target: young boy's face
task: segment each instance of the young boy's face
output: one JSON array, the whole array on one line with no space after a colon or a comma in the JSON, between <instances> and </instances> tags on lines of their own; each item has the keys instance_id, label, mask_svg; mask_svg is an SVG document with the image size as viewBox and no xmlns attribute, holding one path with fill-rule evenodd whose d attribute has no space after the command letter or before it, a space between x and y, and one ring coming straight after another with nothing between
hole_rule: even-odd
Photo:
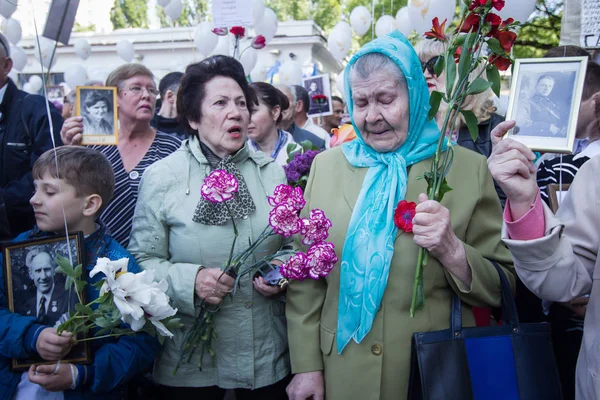
<instances>
[{"instance_id":1,"label":"young boy's face","mask_svg":"<svg viewBox=\"0 0 600 400\"><path fill-rule=\"evenodd\" d=\"M40 230L50 232L64 232L63 206L64 207L67 223L70 231L77 230L83 218L83 213L86 203L86 197L77 197L75 188L64 180L55 178L46 172L40 179L34 179L35 195L29 200L34 210L37 225Z\"/></svg>"}]
</instances>

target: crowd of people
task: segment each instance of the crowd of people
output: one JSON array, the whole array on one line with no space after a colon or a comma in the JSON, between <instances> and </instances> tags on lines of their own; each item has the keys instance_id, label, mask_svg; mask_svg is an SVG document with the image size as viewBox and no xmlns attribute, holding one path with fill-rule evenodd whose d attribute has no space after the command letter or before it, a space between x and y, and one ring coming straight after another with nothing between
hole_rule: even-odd
<instances>
[{"instance_id":1,"label":"crowd of people","mask_svg":"<svg viewBox=\"0 0 600 400\"><path fill-rule=\"evenodd\" d=\"M597 399L600 395L596 294L598 234L600 189L597 184L600 127L600 66L589 60L578 121L576 154L539 156L517 141L502 138L515 124L503 119L491 90L468 96L463 105L477 117L478 135L474 141L462 116L448 132L440 132L443 104L435 119L427 119L430 92L445 90L445 76L434 74L435 61L447 49L431 40L414 48L398 31L368 43L352 56L346 68L346 98L331 97L332 114L316 121L309 117L310 94L304 87L248 82L241 63L228 56L214 56L188 66L185 73L167 73L157 86L154 74L142 64L125 64L112 71L103 85L117 89L118 146L81 146L85 126L108 131L103 118L110 101L101 95L84 100L85 115L73 116L73 94L66 95L62 115L41 96L24 94L8 76L12 66L8 44L0 48L0 240L16 243L71 232L83 232L88 271L99 257L129 258L129 272L149 270L169 284L168 294L185 327L163 343L145 333L93 341L91 365L60 362L76 343L70 333L59 334L46 315L55 289L55 261L45 252L30 255L26 265L39 293L22 313L8 310L6 293L0 292L0 399L101 399L136 398L223 399L231 389L237 399L404 399L408 390L412 333L447 329L453 295L461 299L465 326L500 324L500 280L493 263L499 264L516 293L521 322L551 322L564 399ZM268 196L287 179L283 169L291 153L307 141L321 153L314 159L305 192L304 218L314 209L323 210L333 223L329 235L340 261L326 279L292 282L288 287L272 286L262 277L245 276L238 281L220 271L232 241L231 214L240 237L236 250L257 237L269 214ZM186 333L204 304L221 305L216 322L215 360L179 364ZM450 136L454 146L454 162L447 178L454 190L440 203L427 198L425 181L419 179L430 167L441 134ZM209 207L200 190L205 176L218 168L236 176L240 190L226 209ZM419 245L431 255L424 273L425 308L410 318L410 296ZM401 200L417 202L411 233L399 231L391 216ZM357 138L342 145L330 141L332 131L338 128L347 109ZM302 243L277 236L266 241L255 251L265 254L303 247ZM556 215L548 208L548 184L572 184ZM45 361L25 371L11 370L11 360L36 357ZM585 50L571 46L554 50L553 56L589 55ZM538 96L552 92L551 77L540 76ZM98 298L98 288L87 285L88 299Z\"/></svg>"}]
</instances>

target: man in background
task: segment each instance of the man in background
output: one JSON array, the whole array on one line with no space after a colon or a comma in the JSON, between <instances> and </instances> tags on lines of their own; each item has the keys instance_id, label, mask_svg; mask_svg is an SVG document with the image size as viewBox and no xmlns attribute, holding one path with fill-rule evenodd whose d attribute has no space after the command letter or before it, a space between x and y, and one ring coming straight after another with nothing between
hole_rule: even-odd
<instances>
[{"instance_id":1,"label":"man in background","mask_svg":"<svg viewBox=\"0 0 600 400\"><path fill-rule=\"evenodd\" d=\"M151 126L162 132L172 134L183 140L188 137L183 126L178 122L177 115L177 106L176 108L177 94L183 73L179 72L171 72L163 77L159 84L159 88L161 103L160 108L151 122Z\"/></svg>"},{"instance_id":2,"label":"man in background","mask_svg":"<svg viewBox=\"0 0 600 400\"><path fill-rule=\"evenodd\" d=\"M0 34L0 197L4 203L9 226L12 237L33 228L35 224L34 213L29 201L34 192L33 181L31 171L33 165L40 155L52 148L52 134L57 146L62 145L60 134L63 120L57 109L51 104L49 105L53 129L52 133L48 117L45 98L38 95L32 95L18 89L13 81L8 77L13 65L10 55L10 45L4 35Z\"/></svg>"},{"instance_id":3,"label":"man in background","mask_svg":"<svg viewBox=\"0 0 600 400\"><path fill-rule=\"evenodd\" d=\"M297 144L308 140L316 147L321 150L326 150L326 144L325 140L310 132L298 126L295 121L297 107L297 99L294 90L288 86L284 85L278 85L277 87L288 99L290 106L282 112L282 119L279 124L279 128L290 133Z\"/></svg>"},{"instance_id":4,"label":"man in background","mask_svg":"<svg viewBox=\"0 0 600 400\"><path fill-rule=\"evenodd\" d=\"M312 118L308 117L310 105L310 98L309 94L304 87L297 85L293 85L292 88L296 97L295 116L294 120L297 126L314 134L325 141L327 149L329 145L330 136L328 132L313 122Z\"/></svg>"},{"instance_id":5,"label":"man in background","mask_svg":"<svg viewBox=\"0 0 600 400\"><path fill-rule=\"evenodd\" d=\"M329 134L331 134L332 129L339 128L344 114L344 110L345 106L343 101L340 97L336 96L332 96L332 114L327 116L323 117L323 121L322 128Z\"/></svg>"}]
</instances>

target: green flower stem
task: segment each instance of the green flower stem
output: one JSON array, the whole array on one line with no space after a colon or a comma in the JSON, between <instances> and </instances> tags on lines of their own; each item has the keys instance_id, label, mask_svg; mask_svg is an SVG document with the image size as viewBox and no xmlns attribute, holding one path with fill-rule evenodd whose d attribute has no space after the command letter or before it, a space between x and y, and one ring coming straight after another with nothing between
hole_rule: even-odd
<instances>
[{"instance_id":1,"label":"green flower stem","mask_svg":"<svg viewBox=\"0 0 600 400\"><path fill-rule=\"evenodd\" d=\"M414 319L414 314L416 310L422 308L424 304L424 296L422 300L423 304L418 304L418 295L420 288L423 284L422 276L423 262L426 252L425 248L419 248L417 266L415 274L415 278L413 286L413 293L411 302L410 313L410 317Z\"/></svg>"},{"instance_id":2,"label":"green flower stem","mask_svg":"<svg viewBox=\"0 0 600 400\"><path fill-rule=\"evenodd\" d=\"M137 334L137 332L131 331L132 332L122 333L109 334L105 335L92 337L87 338L78 340L76 340L76 343L101 339L112 337L129 336Z\"/></svg>"}]
</instances>

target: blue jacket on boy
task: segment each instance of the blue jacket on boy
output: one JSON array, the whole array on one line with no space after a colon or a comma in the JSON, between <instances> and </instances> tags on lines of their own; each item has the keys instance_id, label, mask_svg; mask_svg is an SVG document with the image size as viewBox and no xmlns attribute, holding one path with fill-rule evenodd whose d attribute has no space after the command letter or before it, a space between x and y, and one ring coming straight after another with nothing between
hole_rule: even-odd
<instances>
[{"instance_id":1,"label":"blue jacket on boy","mask_svg":"<svg viewBox=\"0 0 600 400\"><path fill-rule=\"evenodd\" d=\"M151 366L160 349L159 341L144 332L136 335L94 340L90 341L93 363L89 365L78 365L78 381L76 389L64 391L64 399L121 399L126 388L124 384ZM36 342L42 330L47 327L37 323L35 317L27 317L10 312L4 292L4 269L0 267L0 400L11 400L21 377L22 372L12 372L10 368L11 358L26 358L36 354ZM136 273L141 271L132 255L108 235L105 227L101 226L96 232L85 238L86 262L88 273L92 270L98 257L106 257L112 260L129 257L128 271ZM93 278L88 279L87 292L87 301L92 301L98 297L98 291L92 284L103 278L103 274L98 274ZM17 236L12 242L17 242L51 236L36 229Z\"/></svg>"}]
</instances>

